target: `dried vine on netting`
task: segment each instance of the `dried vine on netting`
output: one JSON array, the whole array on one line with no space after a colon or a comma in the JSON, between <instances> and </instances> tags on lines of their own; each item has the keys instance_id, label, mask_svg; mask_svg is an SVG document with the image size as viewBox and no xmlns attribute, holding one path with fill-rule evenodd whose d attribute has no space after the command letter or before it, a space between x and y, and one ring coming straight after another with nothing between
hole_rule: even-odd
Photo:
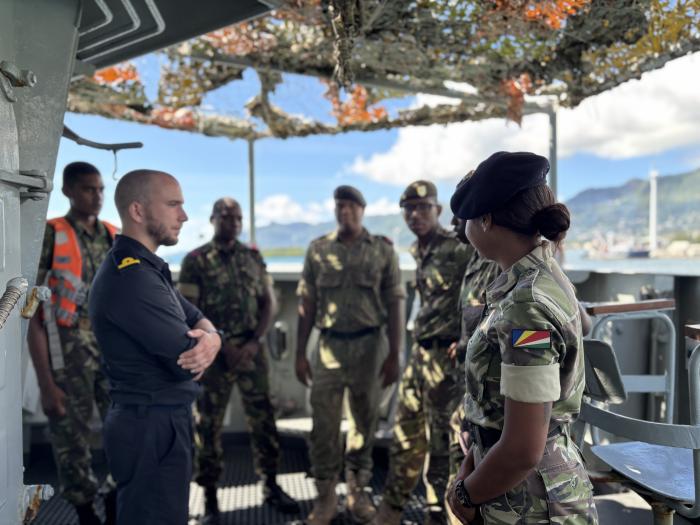
<instances>
[{"instance_id":1,"label":"dried vine on netting","mask_svg":"<svg viewBox=\"0 0 700 525\"><path fill-rule=\"evenodd\" d=\"M387 112L385 108L380 106L373 106L374 101L365 87L358 84L350 87L347 91L348 95L344 101L341 98L340 87L334 80L327 83L327 89L324 95L331 103L332 107L332 113L340 126L346 126L355 123L366 123L379 122L388 118Z\"/></svg>"},{"instance_id":2,"label":"dried vine on netting","mask_svg":"<svg viewBox=\"0 0 700 525\"><path fill-rule=\"evenodd\" d=\"M661 66L669 60L700 49L700 0L452 0L448 3L441 0L282 0L282 7L266 16L193 39L168 50L156 101L147 100L136 70L120 66L75 83L71 92L71 103L83 111L120 114L117 118L145 119L163 125L198 128L212 119L196 109L210 91L240 79L243 68L251 66L258 70L310 74L332 82L327 94L338 124L333 126L288 113L272 103L269 85L246 106L252 116L261 119L268 129L257 129L255 123L223 117L218 128L233 137L253 133L263 136L290 136L396 126L402 123L442 122L459 117L505 116L519 122L529 95L555 96L560 105L572 107L580 101ZM471 112L463 101L457 110L420 108L408 118L390 117L376 104L384 97L394 97L393 87L439 92L447 81L468 85L476 105ZM120 112L114 108L121 103L127 108ZM385 92L375 89L376 85L385 86ZM339 86L346 92L341 101ZM110 105L109 112L98 104Z\"/></svg>"}]
</instances>

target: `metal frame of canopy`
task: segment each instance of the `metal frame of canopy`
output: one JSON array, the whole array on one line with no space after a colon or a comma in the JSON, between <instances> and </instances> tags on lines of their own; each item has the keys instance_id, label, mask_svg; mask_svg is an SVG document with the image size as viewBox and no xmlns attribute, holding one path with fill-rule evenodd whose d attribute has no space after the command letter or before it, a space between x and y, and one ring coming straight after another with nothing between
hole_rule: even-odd
<instances>
[{"instance_id":1,"label":"metal frame of canopy","mask_svg":"<svg viewBox=\"0 0 700 525\"><path fill-rule=\"evenodd\" d=\"M550 170L548 178L548 183L556 196L558 189L558 172L557 165L558 161L557 140L557 110L555 101L545 105L534 104L532 103L526 105L524 113L529 114L544 113L548 115L549 127L549 154ZM254 146L256 139L248 139L248 172L249 194L249 213L250 243L255 245L256 241L255 210L255 150ZM435 94L446 97L459 98L464 95L457 91L446 89L441 91L431 90L431 94Z\"/></svg>"}]
</instances>

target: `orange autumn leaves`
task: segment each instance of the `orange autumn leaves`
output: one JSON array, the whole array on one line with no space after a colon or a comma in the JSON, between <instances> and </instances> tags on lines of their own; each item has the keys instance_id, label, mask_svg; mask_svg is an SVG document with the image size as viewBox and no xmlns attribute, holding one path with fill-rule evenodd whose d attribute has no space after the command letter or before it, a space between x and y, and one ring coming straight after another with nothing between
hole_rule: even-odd
<instances>
[{"instance_id":1,"label":"orange autumn leaves","mask_svg":"<svg viewBox=\"0 0 700 525\"><path fill-rule=\"evenodd\" d=\"M115 85L133 81L135 82L140 80L138 72L135 66L129 63L124 63L98 70L93 76L94 80L101 85Z\"/></svg>"},{"instance_id":2,"label":"orange autumn leaves","mask_svg":"<svg viewBox=\"0 0 700 525\"><path fill-rule=\"evenodd\" d=\"M359 123L371 123L380 121L386 119L388 115L386 109L380 106L372 107L373 101L371 101L368 92L366 88L360 85L355 85L350 88L348 92L348 97L345 101L341 101L338 85L334 82L330 82L325 96L332 104L332 113L336 118L339 124L343 126Z\"/></svg>"},{"instance_id":3,"label":"orange autumn leaves","mask_svg":"<svg viewBox=\"0 0 700 525\"><path fill-rule=\"evenodd\" d=\"M525 94L531 93L533 88L532 80L529 74L525 73L516 78L512 79L503 80L501 84L501 91L508 98L507 114L507 118L519 124L521 123L522 118Z\"/></svg>"},{"instance_id":4,"label":"orange autumn leaves","mask_svg":"<svg viewBox=\"0 0 700 525\"><path fill-rule=\"evenodd\" d=\"M138 122L157 125L162 127L176 129L193 129L197 126L196 116L190 108L175 108L158 106L152 108L146 112L137 112L134 116ZM99 85L108 85L113 87L122 86L131 83L141 82L138 71L132 63L123 63L96 71L92 79ZM117 114L133 110L125 105L112 105L113 112Z\"/></svg>"},{"instance_id":5,"label":"orange autumn leaves","mask_svg":"<svg viewBox=\"0 0 700 525\"><path fill-rule=\"evenodd\" d=\"M553 30L561 29L563 23L568 17L573 15L590 3L591 0L549 0L533 1L511 0L495 0L495 6L497 10L516 10L521 12L527 20L534 21L542 21Z\"/></svg>"}]
</instances>

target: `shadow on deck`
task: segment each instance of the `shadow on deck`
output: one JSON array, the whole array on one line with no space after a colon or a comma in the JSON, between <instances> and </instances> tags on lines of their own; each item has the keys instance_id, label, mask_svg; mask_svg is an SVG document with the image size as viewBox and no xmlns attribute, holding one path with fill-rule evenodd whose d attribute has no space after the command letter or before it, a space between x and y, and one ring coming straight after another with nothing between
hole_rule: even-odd
<instances>
[{"instance_id":1,"label":"shadow on deck","mask_svg":"<svg viewBox=\"0 0 700 525\"><path fill-rule=\"evenodd\" d=\"M228 434L224 438L225 470L219 493L222 525L275 525L304 523L302 519L310 510L315 491L313 480L307 475L309 464L305 441L298 437L282 437L283 454L278 481L287 492L301 503L302 515L284 515L263 504L262 491L255 474L247 434ZM651 525L652 519L648 504L633 492L596 496L601 525ZM58 487L55 465L48 445L35 445L32 450L31 461L26 463L25 483L50 483ZM37 518L33 523L37 525L77 525L77 516L72 507L60 497L56 496L43 505ZM377 448L375 452L375 472L371 483L377 505L387 470L387 449ZM406 508L403 516L404 524L421 524L424 506L423 489L419 486ZM190 497L190 524L195 525L203 512L203 490L193 482ZM94 463L97 474L104 477L107 468L101 454L97 452ZM342 512L334 521L334 525L349 525L353 522ZM344 504L345 485L341 483L339 487L340 503ZM673 523L686 525L690 522L677 516ZM101 499L96 505L99 515L103 512Z\"/></svg>"}]
</instances>

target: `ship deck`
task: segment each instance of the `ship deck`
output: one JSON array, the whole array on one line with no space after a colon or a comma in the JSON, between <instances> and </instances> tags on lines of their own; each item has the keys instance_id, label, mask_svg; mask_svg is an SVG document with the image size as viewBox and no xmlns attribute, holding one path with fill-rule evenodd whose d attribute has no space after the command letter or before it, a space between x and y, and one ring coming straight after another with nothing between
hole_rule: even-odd
<instances>
[{"instance_id":1,"label":"ship deck","mask_svg":"<svg viewBox=\"0 0 700 525\"><path fill-rule=\"evenodd\" d=\"M303 437L282 436L283 455L278 480L285 490L301 503L302 515L283 515L263 504L262 491L255 475L247 436L243 434L227 434L224 439L225 469L219 492L222 525L265 525L302 524L304 515L310 510L315 491L312 478L308 474L309 464L307 450ZM601 525L643 525L652 523L652 515L649 505L633 492L597 494L596 499ZM57 475L49 445L43 444L33 446L31 455L26 462L25 483L50 483L57 487ZM77 516L71 506L57 495L43 505L34 523L38 525L78 525ZM378 503L387 468L387 449L378 447L375 451L375 472L371 484L376 504ZM419 485L406 508L403 517L404 525L422 524L422 510L424 506L423 490ZM190 525L197 524L203 512L203 491L193 482L190 497ZM94 462L97 474L104 476L107 469L101 453L96 453ZM341 511L333 525L349 525L354 522ZM339 488L341 507L344 502L345 485L341 483ZM688 524L692 522L676 515L674 524ZM104 512L100 501L97 505L98 514ZM606 487L597 487L607 493Z\"/></svg>"}]
</instances>

